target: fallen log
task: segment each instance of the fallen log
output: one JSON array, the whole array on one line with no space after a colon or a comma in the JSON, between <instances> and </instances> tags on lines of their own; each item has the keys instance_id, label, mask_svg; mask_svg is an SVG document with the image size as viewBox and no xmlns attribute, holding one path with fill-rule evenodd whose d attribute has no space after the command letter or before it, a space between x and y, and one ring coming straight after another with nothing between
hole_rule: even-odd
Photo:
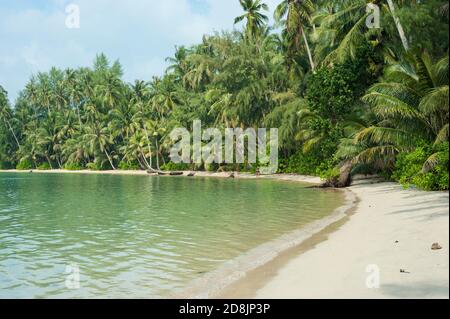
<instances>
[{"instance_id":1,"label":"fallen log","mask_svg":"<svg viewBox=\"0 0 450 319\"><path fill-rule=\"evenodd\" d=\"M169 171L151 170L147 170L147 173L151 175L169 176L178 176L183 175L183 172L173 171Z\"/></svg>"}]
</instances>

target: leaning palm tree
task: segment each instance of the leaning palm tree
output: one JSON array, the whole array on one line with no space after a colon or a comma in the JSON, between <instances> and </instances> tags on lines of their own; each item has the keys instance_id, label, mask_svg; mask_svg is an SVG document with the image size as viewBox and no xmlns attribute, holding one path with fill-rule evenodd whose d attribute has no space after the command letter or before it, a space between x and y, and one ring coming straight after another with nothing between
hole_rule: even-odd
<instances>
[{"instance_id":1,"label":"leaning palm tree","mask_svg":"<svg viewBox=\"0 0 450 319\"><path fill-rule=\"evenodd\" d=\"M0 119L5 123L7 130L9 130L13 136L18 148L20 148L20 144L16 134L11 124L11 121L13 117L12 111L9 106L6 91L0 85Z\"/></svg>"},{"instance_id":2,"label":"leaning palm tree","mask_svg":"<svg viewBox=\"0 0 450 319\"><path fill-rule=\"evenodd\" d=\"M105 154L113 170L116 170L115 166L114 166L111 154L108 151L108 146L113 144L113 139L109 129L106 127L102 127L97 123L92 124L94 125L86 127L86 132L83 137L85 141L89 146L91 152L94 153L99 151Z\"/></svg>"},{"instance_id":3,"label":"leaning palm tree","mask_svg":"<svg viewBox=\"0 0 450 319\"><path fill-rule=\"evenodd\" d=\"M315 68L315 64L312 55L307 35L305 31L305 25L309 24L315 6L311 0L283 0L277 7L274 14L275 21L279 23L283 22L285 26L285 34L296 51L298 51L300 47L300 43L303 39L308 56L311 68L314 72Z\"/></svg>"},{"instance_id":4,"label":"leaning palm tree","mask_svg":"<svg viewBox=\"0 0 450 319\"><path fill-rule=\"evenodd\" d=\"M245 12L243 15L236 17L234 23L236 24L246 19L246 34L249 39L257 37L261 32L264 26L268 22L269 18L260 11L268 11L268 7L267 4L261 2L261 0L239 0L241 6Z\"/></svg>"}]
</instances>

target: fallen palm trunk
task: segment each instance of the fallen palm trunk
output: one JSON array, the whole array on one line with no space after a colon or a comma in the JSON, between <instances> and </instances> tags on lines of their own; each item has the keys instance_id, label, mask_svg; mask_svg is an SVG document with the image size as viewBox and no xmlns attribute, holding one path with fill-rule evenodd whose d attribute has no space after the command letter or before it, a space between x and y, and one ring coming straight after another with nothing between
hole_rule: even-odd
<instances>
[{"instance_id":1,"label":"fallen palm trunk","mask_svg":"<svg viewBox=\"0 0 450 319\"><path fill-rule=\"evenodd\" d=\"M154 175L169 176L178 176L183 175L183 172L173 171L163 171L151 169L150 169L146 171L148 172L146 173Z\"/></svg>"}]
</instances>

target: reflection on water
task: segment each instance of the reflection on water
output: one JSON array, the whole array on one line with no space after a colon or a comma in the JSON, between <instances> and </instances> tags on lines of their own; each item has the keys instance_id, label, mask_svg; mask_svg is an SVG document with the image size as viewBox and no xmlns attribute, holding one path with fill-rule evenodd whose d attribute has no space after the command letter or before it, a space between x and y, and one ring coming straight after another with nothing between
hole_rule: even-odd
<instances>
[{"instance_id":1,"label":"reflection on water","mask_svg":"<svg viewBox=\"0 0 450 319\"><path fill-rule=\"evenodd\" d=\"M132 176L31 174L0 174L0 298L143 298L164 297L185 286L192 280L249 250L263 243L328 214L343 201L341 194L310 189L296 183L265 180L228 180L223 179ZM80 272L80 289L70 289L66 287L68 265L78 265Z\"/></svg>"}]
</instances>

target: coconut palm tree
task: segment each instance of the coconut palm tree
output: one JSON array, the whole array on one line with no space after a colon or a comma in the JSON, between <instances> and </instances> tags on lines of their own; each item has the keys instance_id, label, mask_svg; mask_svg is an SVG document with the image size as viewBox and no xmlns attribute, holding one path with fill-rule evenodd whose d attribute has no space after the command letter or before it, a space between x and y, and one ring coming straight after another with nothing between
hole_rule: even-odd
<instances>
[{"instance_id":1,"label":"coconut palm tree","mask_svg":"<svg viewBox=\"0 0 450 319\"><path fill-rule=\"evenodd\" d=\"M113 137L108 127L101 127L99 123L95 123L90 126L86 127L86 132L83 137L85 141L89 146L91 152L94 153L98 150L106 155L110 165L113 170L117 170L113 162L112 157L108 151L108 147L113 143Z\"/></svg>"},{"instance_id":2,"label":"coconut palm tree","mask_svg":"<svg viewBox=\"0 0 450 319\"><path fill-rule=\"evenodd\" d=\"M391 66L387 69L383 82L374 85L362 99L369 104L377 121L354 133L353 139L344 141L341 147L341 155L353 158L354 163L374 164L379 168L388 168L392 166L398 153L413 150L420 141L426 141L435 145L448 141L449 135L449 101L448 56L436 62L426 53L421 56L409 55L405 61ZM433 154L424 164L424 170L432 169L439 154ZM353 144L353 149L348 145Z\"/></svg>"},{"instance_id":3,"label":"coconut palm tree","mask_svg":"<svg viewBox=\"0 0 450 319\"><path fill-rule=\"evenodd\" d=\"M333 6L327 10L323 9L317 12L314 17L314 21L320 24L318 31L317 38L324 42L323 45L318 45L318 48L325 51L318 53L319 55L328 54L325 59L325 63L329 63L337 59L341 61L345 60L348 56L355 57L357 49L363 43L368 41L372 37L380 38L382 35L381 30L368 28L366 24L367 19L371 13L367 8L369 3L379 6L383 15L391 17L397 30L402 44L405 51L409 51L409 44L400 20L397 15L395 6L392 0L378 0L374 1L364 0L348 0L346 1L336 1L332 2ZM376 42L381 42L379 38Z\"/></svg>"},{"instance_id":4,"label":"coconut palm tree","mask_svg":"<svg viewBox=\"0 0 450 319\"><path fill-rule=\"evenodd\" d=\"M13 136L18 148L20 148L20 144L16 134L11 124L11 119L12 121L13 115L12 110L10 109L7 96L7 92L0 85L0 117L5 124L7 128L7 130L9 130Z\"/></svg>"},{"instance_id":5,"label":"coconut palm tree","mask_svg":"<svg viewBox=\"0 0 450 319\"><path fill-rule=\"evenodd\" d=\"M183 46L179 46L181 47L176 47L176 51L174 57L170 57L166 58L166 62L167 62L171 63L167 69L166 72L171 73L175 75L178 82L181 81L188 70L188 63L187 58L189 55L189 51Z\"/></svg>"},{"instance_id":6,"label":"coconut palm tree","mask_svg":"<svg viewBox=\"0 0 450 319\"><path fill-rule=\"evenodd\" d=\"M311 69L313 72L315 69L315 64L312 55L307 35L305 31L305 25L309 24L315 6L311 0L283 0L277 7L274 14L275 22L282 23L285 25L285 34L293 49L298 52L300 48L300 43L303 39L308 56Z\"/></svg>"},{"instance_id":7,"label":"coconut palm tree","mask_svg":"<svg viewBox=\"0 0 450 319\"><path fill-rule=\"evenodd\" d=\"M240 5L245 12L244 14L235 18L234 25L246 19L246 34L248 39L253 39L259 35L260 35L264 25L268 22L269 18L261 12L264 11L268 11L268 7L267 4L261 2L261 0L239 0Z\"/></svg>"}]
</instances>

